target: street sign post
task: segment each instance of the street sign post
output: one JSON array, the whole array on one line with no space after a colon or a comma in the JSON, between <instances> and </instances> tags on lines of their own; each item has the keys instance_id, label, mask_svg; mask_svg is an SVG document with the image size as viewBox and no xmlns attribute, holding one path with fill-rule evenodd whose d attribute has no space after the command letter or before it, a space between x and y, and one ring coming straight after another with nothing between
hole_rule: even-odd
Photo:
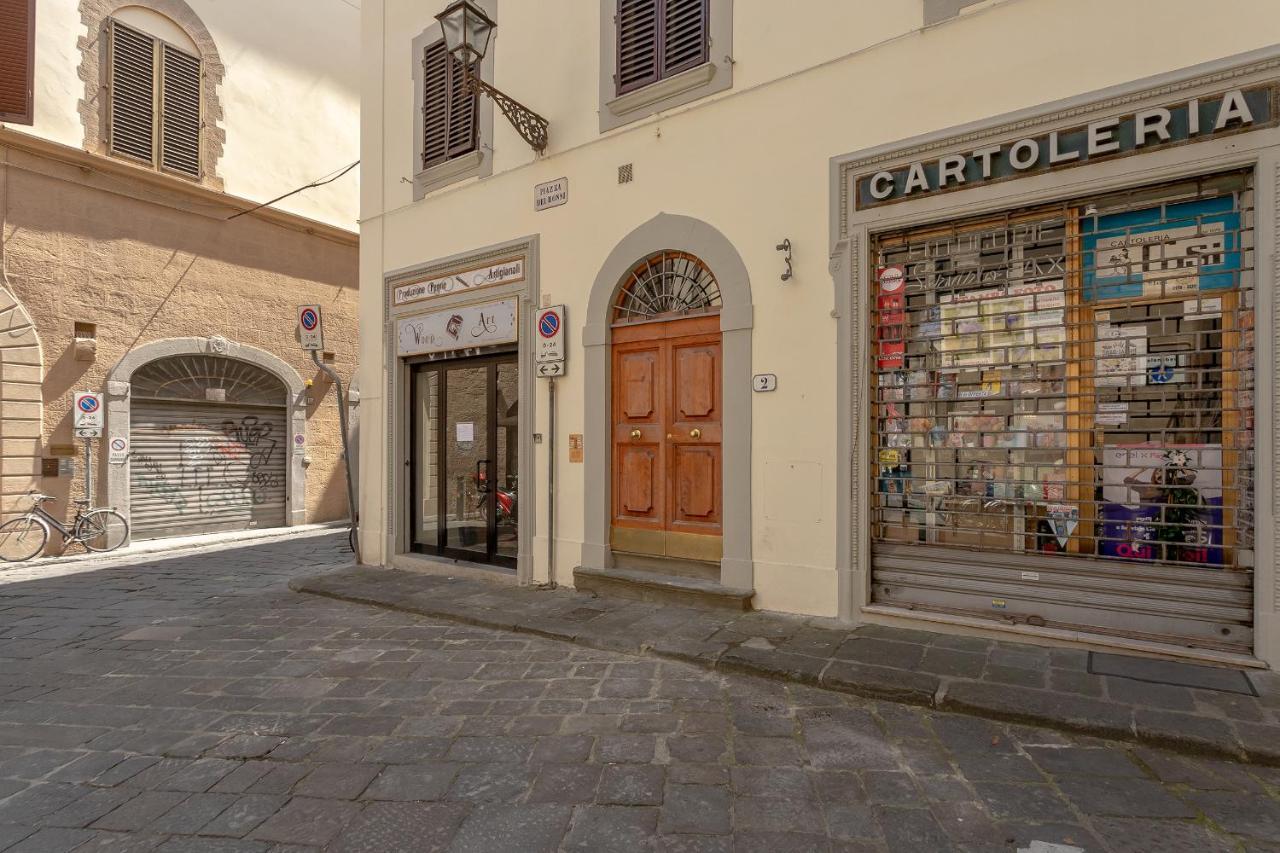
<instances>
[{"instance_id":1,"label":"street sign post","mask_svg":"<svg viewBox=\"0 0 1280 853\"><path fill-rule=\"evenodd\" d=\"M101 437L104 424L102 401L101 395L93 392L76 392L74 396L73 409L74 413L73 424L76 436L85 439Z\"/></svg>"},{"instance_id":2,"label":"street sign post","mask_svg":"<svg viewBox=\"0 0 1280 853\"><path fill-rule=\"evenodd\" d=\"M565 327L566 323L566 308L562 305L541 309L536 316L535 327L537 334L535 345L535 361L539 366L539 376L563 376L566 357ZM554 363L560 363L559 372L542 371L542 367Z\"/></svg>"},{"instance_id":3,"label":"street sign post","mask_svg":"<svg viewBox=\"0 0 1280 853\"><path fill-rule=\"evenodd\" d=\"M321 310L320 305L304 305L298 307L298 324L299 338L303 349L313 351L322 350L324 346Z\"/></svg>"}]
</instances>

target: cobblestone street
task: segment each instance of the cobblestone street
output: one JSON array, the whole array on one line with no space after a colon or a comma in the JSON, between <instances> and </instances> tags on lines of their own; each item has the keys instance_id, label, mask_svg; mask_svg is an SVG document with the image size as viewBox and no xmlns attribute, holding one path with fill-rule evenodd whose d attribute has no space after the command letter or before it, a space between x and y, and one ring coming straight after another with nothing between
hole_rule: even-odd
<instances>
[{"instance_id":1,"label":"cobblestone street","mask_svg":"<svg viewBox=\"0 0 1280 853\"><path fill-rule=\"evenodd\" d=\"M461 851L1011 851L1040 839L1097 851L1280 851L1280 770L1206 760L720 673L290 593L287 579L349 562L340 533L207 552L43 565L0 574L0 851L69 851Z\"/></svg>"}]
</instances>

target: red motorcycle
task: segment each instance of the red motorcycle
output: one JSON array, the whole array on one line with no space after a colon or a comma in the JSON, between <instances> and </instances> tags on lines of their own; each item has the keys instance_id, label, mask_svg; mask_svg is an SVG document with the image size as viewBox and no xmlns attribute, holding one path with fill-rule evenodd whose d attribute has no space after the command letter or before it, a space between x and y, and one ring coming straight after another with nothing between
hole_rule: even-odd
<instances>
[{"instance_id":1,"label":"red motorcycle","mask_svg":"<svg viewBox=\"0 0 1280 853\"><path fill-rule=\"evenodd\" d=\"M495 488L496 521L498 526L515 526L517 522L517 478L513 476L508 478L509 487L504 489L501 485ZM489 510L489 503L488 496L490 489L487 473L487 465L482 469L478 464L476 475L477 488L480 494L479 508L483 516L487 518Z\"/></svg>"}]
</instances>

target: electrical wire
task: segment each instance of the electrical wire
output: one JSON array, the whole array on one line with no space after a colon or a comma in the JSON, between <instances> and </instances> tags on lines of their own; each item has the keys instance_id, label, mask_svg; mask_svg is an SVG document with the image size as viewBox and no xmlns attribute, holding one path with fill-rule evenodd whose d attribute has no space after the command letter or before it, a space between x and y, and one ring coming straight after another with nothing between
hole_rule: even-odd
<instances>
[{"instance_id":1,"label":"electrical wire","mask_svg":"<svg viewBox=\"0 0 1280 853\"><path fill-rule=\"evenodd\" d=\"M327 176L270 200L238 212L228 217L228 221L238 217L264 208L311 188L316 188L334 182L359 165L360 159L336 172Z\"/></svg>"}]
</instances>

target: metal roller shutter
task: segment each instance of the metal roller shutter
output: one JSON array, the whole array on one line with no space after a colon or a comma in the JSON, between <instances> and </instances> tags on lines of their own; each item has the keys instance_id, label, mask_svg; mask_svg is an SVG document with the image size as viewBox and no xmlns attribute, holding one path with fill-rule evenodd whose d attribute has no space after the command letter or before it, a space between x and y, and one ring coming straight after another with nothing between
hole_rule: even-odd
<instances>
[{"instance_id":1,"label":"metal roller shutter","mask_svg":"<svg viewBox=\"0 0 1280 853\"><path fill-rule=\"evenodd\" d=\"M134 400L131 412L131 453L130 458L131 520L134 538L143 539L198 533L283 526L285 522L286 469L288 450L285 408Z\"/></svg>"},{"instance_id":2,"label":"metal roller shutter","mask_svg":"<svg viewBox=\"0 0 1280 853\"><path fill-rule=\"evenodd\" d=\"M875 605L1247 654L1253 647L1254 517L1253 476L1253 196L1248 174L1232 173L876 236L873 297L873 403L872 595Z\"/></svg>"}]
</instances>

